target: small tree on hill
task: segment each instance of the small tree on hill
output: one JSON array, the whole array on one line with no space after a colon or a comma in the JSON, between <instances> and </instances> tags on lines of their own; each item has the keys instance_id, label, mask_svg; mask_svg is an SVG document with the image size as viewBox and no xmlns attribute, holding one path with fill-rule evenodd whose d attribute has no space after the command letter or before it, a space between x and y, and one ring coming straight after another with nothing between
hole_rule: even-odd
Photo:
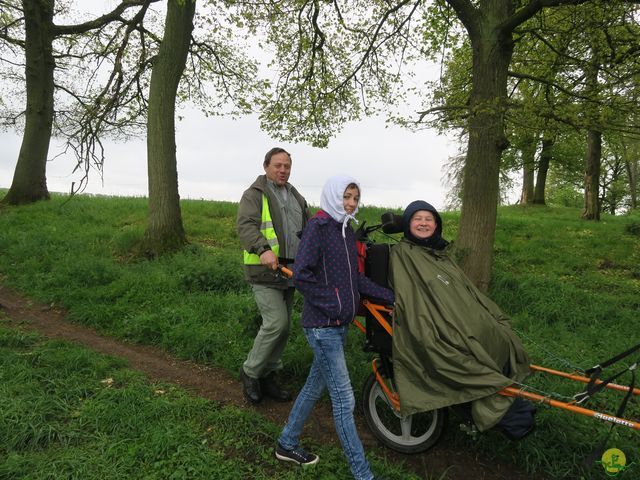
<instances>
[{"instance_id":1,"label":"small tree on hill","mask_svg":"<svg viewBox=\"0 0 640 480\"><path fill-rule=\"evenodd\" d=\"M11 64L24 51L24 84L26 88L26 106L23 113L13 114L4 112L4 125L18 125L18 121L24 114L24 133L11 187L1 202L9 204L25 204L49 198L46 180L46 165L52 133L62 133L62 125L56 123L54 96L57 89L79 99L86 86L76 83L75 85L55 80L56 69L75 54L67 49L54 50L54 41L76 43L80 42L79 38L91 32L100 31L110 24L130 25L141 22L141 16L134 16L131 20L124 17L126 10L137 7L143 12L153 0L124 0L110 12L92 20L76 24L60 25L53 22L57 11L55 0L22 1L12 0L0 0L3 13L0 17L0 43L3 43L2 60ZM104 45L98 45L93 54L105 58L111 51ZM109 40L117 44L124 41L117 32ZM85 78L89 78L96 73L84 71ZM86 50L82 55L91 56Z\"/></svg>"}]
</instances>

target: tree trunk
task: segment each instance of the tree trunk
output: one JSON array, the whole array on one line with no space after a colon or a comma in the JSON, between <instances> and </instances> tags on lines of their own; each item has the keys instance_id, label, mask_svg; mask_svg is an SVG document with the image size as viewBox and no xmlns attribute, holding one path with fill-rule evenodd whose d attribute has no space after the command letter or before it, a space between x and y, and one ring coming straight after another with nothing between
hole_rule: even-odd
<instances>
[{"instance_id":1,"label":"tree trunk","mask_svg":"<svg viewBox=\"0 0 640 480\"><path fill-rule=\"evenodd\" d=\"M521 152L523 167L522 190L521 192L520 203L524 205L533 203L534 187L535 156L536 150L536 136L530 136L522 144Z\"/></svg>"},{"instance_id":2,"label":"tree trunk","mask_svg":"<svg viewBox=\"0 0 640 480\"><path fill-rule=\"evenodd\" d=\"M542 205L546 205L545 195L546 185L546 181L550 163L552 158L552 148L555 142L554 140L545 135L543 135L540 157L533 201L534 204Z\"/></svg>"},{"instance_id":3,"label":"tree trunk","mask_svg":"<svg viewBox=\"0 0 640 480\"><path fill-rule=\"evenodd\" d=\"M624 205L625 197L627 197L627 191L622 186L626 181L625 173L628 173L627 166L624 157L624 150L621 152L614 148L604 167L599 183L601 190L599 198L600 211L607 211L611 216L616 215L617 210Z\"/></svg>"},{"instance_id":4,"label":"tree trunk","mask_svg":"<svg viewBox=\"0 0 640 480\"><path fill-rule=\"evenodd\" d=\"M586 165L584 179L584 209L582 213L582 218L588 220L600 220L599 195L599 183L601 162L602 134L598 131L591 129L587 133L587 138Z\"/></svg>"},{"instance_id":5,"label":"tree trunk","mask_svg":"<svg viewBox=\"0 0 640 480\"><path fill-rule=\"evenodd\" d=\"M459 234L456 243L461 267L480 290L487 291L490 282L493 250L499 197L499 171L502 151L509 145L504 132L504 113L506 108L508 67L512 56L513 46L511 31L505 32L500 31L501 22L509 17L513 8L511 0L486 2L486 14L469 20L467 27L472 47L473 68L470 101L469 134L467 156L463 176L463 193Z\"/></svg>"},{"instance_id":6,"label":"tree trunk","mask_svg":"<svg viewBox=\"0 0 640 480\"><path fill-rule=\"evenodd\" d=\"M23 0L23 8L25 19L25 65L27 102L25 116L25 129L11 187L1 203L14 205L31 203L50 198L46 182L46 165L53 123L54 61L52 53L54 0Z\"/></svg>"},{"instance_id":7,"label":"tree trunk","mask_svg":"<svg viewBox=\"0 0 640 480\"><path fill-rule=\"evenodd\" d=\"M148 176L149 186L149 219L145 237L146 247L152 255L179 249L186 241L181 216L178 185L175 132L175 108L177 89L185 67L193 26L193 19L195 12L195 0L168 0L164 37L153 66L150 86L147 131Z\"/></svg>"},{"instance_id":8,"label":"tree trunk","mask_svg":"<svg viewBox=\"0 0 640 480\"><path fill-rule=\"evenodd\" d=\"M629 179L630 201L630 209L633 210L637 209L638 201L638 178L640 159L640 141L632 140L631 146L628 146L625 139L624 148L624 160L628 178Z\"/></svg>"},{"instance_id":9,"label":"tree trunk","mask_svg":"<svg viewBox=\"0 0 640 480\"><path fill-rule=\"evenodd\" d=\"M586 145L584 183L584 206L581 217L586 220L600 220L599 188L601 164L602 140L602 128L598 126L601 112L596 105L595 101L585 104L584 113L588 123ZM600 54L597 41L593 40L590 49L591 58L584 71L585 77L586 93L592 98L598 98L599 88L598 76L601 67ZM595 33L591 33L591 37L595 37Z\"/></svg>"}]
</instances>

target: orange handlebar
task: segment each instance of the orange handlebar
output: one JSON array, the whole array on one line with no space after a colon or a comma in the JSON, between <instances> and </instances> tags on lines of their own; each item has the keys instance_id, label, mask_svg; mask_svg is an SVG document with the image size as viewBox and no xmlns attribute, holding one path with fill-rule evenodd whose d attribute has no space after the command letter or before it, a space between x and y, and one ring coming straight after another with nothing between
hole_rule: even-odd
<instances>
[{"instance_id":1,"label":"orange handlebar","mask_svg":"<svg viewBox=\"0 0 640 480\"><path fill-rule=\"evenodd\" d=\"M278 269L282 274L288 278L292 278L293 276L293 272L289 269L284 266L280 265L278 265Z\"/></svg>"}]
</instances>

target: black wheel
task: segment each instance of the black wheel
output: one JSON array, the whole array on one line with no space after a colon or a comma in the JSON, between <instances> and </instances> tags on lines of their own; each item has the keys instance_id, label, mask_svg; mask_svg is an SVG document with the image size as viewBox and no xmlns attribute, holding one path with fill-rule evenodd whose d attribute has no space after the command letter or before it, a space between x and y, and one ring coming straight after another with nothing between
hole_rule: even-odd
<instances>
[{"instance_id":1,"label":"black wheel","mask_svg":"<svg viewBox=\"0 0 640 480\"><path fill-rule=\"evenodd\" d=\"M422 452L434 446L443 432L446 424L447 409L440 409L411 415L407 417L401 417L399 413L395 411L376 380L375 374L372 373L363 386L362 404L365 418L368 425L375 437L388 447L396 451L408 454Z\"/></svg>"}]
</instances>

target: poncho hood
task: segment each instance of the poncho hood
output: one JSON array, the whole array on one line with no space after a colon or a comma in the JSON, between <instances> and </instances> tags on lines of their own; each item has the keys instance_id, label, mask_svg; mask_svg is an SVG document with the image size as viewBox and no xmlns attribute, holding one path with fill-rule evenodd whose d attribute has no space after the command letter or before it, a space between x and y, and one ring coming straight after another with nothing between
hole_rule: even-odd
<instances>
[{"instance_id":1,"label":"poncho hood","mask_svg":"<svg viewBox=\"0 0 640 480\"><path fill-rule=\"evenodd\" d=\"M441 216L433 206L425 201L421 200L416 200L409 204L404 211L402 218L402 225L405 238L416 244L440 250L444 249L448 244L448 242L442 238L442 229L443 229ZM433 213L437 225L436 230L431 237L424 239L420 239L414 236L410 231L410 222L413 215L419 211L427 211Z\"/></svg>"}]
</instances>

